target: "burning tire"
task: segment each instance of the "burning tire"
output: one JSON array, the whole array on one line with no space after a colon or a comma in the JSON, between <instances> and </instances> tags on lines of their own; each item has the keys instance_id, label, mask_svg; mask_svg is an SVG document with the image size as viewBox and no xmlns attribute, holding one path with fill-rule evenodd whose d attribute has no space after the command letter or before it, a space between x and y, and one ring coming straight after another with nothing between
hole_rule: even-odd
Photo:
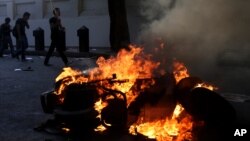
<instances>
[{"instance_id":1,"label":"burning tire","mask_svg":"<svg viewBox=\"0 0 250 141\"><path fill-rule=\"evenodd\" d=\"M50 126L54 126L49 128L56 128L57 130L61 130L61 127L65 127L69 128L72 133L76 130L81 130L82 128L87 129L92 129L97 126L100 122L96 117L98 114L93 107L95 102L98 97L98 94L96 89L93 85L89 84L80 84L72 83L66 87L61 95L56 95L55 92L46 93L42 95L41 96L41 100L43 108L45 113L49 113L54 114L53 125L47 125ZM62 100L61 98L63 98L63 102Z\"/></svg>"},{"instance_id":2,"label":"burning tire","mask_svg":"<svg viewBox=\"0 0 250 141\"><path fill-rule=\"evenodd\" d=\"M211 125L220 125L231 124L235 121L236 117L236 113L234 109L229 102L222 97L217 93L213 91L206 88L200 87L196 87L196 85L204 82L200 79L195 77L189 77L182 79L176 86L175 93L178 101L185 109L190 115L192 115L195 120L199 120L204 121L208 124Z\"/></svg>"},{"instance_id":3,"label":"burning tire","mask_svg":"<svg viewBox=\"0 0 250 141\"><path fill-rule=\"evenodd\" d=\"M234 109L228 101L227 101L217 93L213 91L209 90L205 88L194 88L188 95L189 106L184 107L193 117L199 120L203 120L207 122L208 124L213 125L229 125L233 123L236 119L236 113Z\"/></svg>"},{"instance_id":4,"label":"burning tire","mask_svg":"<svg viewBox=\"0 0 250 141\"><path fill-rule=\"evenodd\" d=\"M105 94L102 97L103 101L106 101L108 104L108 106L102 109L101 116L101 121L102 125L109 129L115 129L122 130L126 128L127 122L127 107L126 96L122 93L121 92L117 93L111 92L113 93ZM120 95L122 96L119 96Z\"/></svg>"}]
</instances>

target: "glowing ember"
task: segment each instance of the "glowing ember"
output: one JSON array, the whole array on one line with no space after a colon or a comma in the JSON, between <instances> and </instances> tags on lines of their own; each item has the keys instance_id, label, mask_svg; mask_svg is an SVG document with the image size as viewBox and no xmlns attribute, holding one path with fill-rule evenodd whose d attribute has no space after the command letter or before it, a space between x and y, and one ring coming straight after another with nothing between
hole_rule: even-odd
<instances>
[{"instance_id":1,"label":"glowing ember","mask_svg":"<svg viewBox=\"0 0 250 141\"><path fill-rule=\"evenodd\" d=\"M173 113L172 119L174 119L178 118L180 114L181 114L184 109L180 104L177 104Z\"/></svg>"},{"instance_id":2,"label":"glowing ember","mask_svg":"<svg viewBox=\"0 0 250 141\"><path fill-rule=\"evenodd\" d=\"M215 90L219 89L218 88L212 85L204 83L199 83L201 84L197 84L194 88L198 87L202 87L208 89L212 91Z\"/></svg>"},{"instance_id":3,"label":"glowing ember","mask_svg":"<svg viewBox=\"0 0 250 141\"><path fill-rule=\"evenodd\" d=\"M95 127L97 128L93 130L97 132L102 132L106 130L106 129L107 128L102 125L97 126L99 127Z\"/></svg>"},{"instance_id":4,"label":"glowing ember","mask_svg":"<svg viewBox=\"0 0 250 141\"><path fill-rule=\"evenodd\" d=\"M176 82L177 83L184 78L188 77L190 76L187 69L183 63L178 61L174 61L173 64L173 72Z\"/></svg>"},{"instance_id":5,"label":"glowing ember","mask_svg":"<svg viewBox=\"0 0 250 141\"><path fill-rule=\"evenodd\" d=\"M153 138L157 140L158 141L172 141L177 139L180 140L191 140L192 138L191 134L193 123L190 116L188 115L184 118L180 120L179 117L179 116L183 110L183 108L182 106L178 104L175 109L174 112L174 113L171 119L166 118L166 119L159 120L151 122L139 123L132 125L129 130L131 134L136 135L139 133L148 137L149 138Z\"/></svg>"},{"instance_id":6,"label":"glowing ember","mask_svg":"<svg viewBox=\"0 0 250 141\"><path fill-rule=\"evenodd\" d=\"M70 131L70 129L65 127L62 128L62 129L65 133L69 133Z\"/></svg>"}]
</instances>

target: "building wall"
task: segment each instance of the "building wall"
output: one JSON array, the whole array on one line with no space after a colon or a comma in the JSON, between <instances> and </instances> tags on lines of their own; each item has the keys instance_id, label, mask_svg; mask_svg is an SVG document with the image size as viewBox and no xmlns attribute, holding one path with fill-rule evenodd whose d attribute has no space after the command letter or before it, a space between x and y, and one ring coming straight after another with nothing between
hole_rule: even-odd
<instances>
[{"instance_id":1,"label":"building wall","mask_svg":"<svg viewBox=\"0 0 250 141\"><path fill-rule=\"evenodd\" d=\"M78 46L78 40L77 31L80 27L85 26L89 29L90 47L109 47L109 25L108 4L107 0L51 0L52 2L51 4L50 0L0 0L0 22L3 23L4 22L4 18L8 16L12 19L11 25L13 26L16 19L22 17L22 14L26 11L30 12L31 16L29 21L30 29L26 30L28 37L30 46L34 46L34 39L33 32L36 28L41 27L45 32L45 45L49 47L50 41L50 33L48 20L52 15L52 7L59 7L61 10L61 17L62 23L66 29L66 45L75 47ZM141 17L135 13L138 3L134 3L133 0L127 0L128 18L129 25L131 37L132 42L135 41L140 29L140 25Z\"/></svg>"}]
</instances>

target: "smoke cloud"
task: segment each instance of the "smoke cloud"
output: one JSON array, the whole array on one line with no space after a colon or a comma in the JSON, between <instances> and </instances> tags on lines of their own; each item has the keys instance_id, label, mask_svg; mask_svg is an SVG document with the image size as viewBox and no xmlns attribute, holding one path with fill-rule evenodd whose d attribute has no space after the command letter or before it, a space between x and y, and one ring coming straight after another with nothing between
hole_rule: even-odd
<instances>
[{"instance_id":1,"label":"smoke cloud","mask_svg":"<svg viewBox=\"0 0 250 141\"><path fill-rule=\"evenodd\" d=\"M244 0L141 0L142 9L141 7L142 15L149 21L143 28L140 39L143 43L147 44L145 48L153 48L152 43L157 38L162 38L166 44L166 48L164 53L158 54L163 56L170 56L167 58L176 58L184 62L188 66L192 67L194 71L198 71L198 72L211 69L211 65L216 65L220 59L226 56L232 59L233 58L239 56L250 56L246 53L250 51L250 1ZM229 52L233 52L233 55L227 54Z\"/></svg>"}]
</instances>

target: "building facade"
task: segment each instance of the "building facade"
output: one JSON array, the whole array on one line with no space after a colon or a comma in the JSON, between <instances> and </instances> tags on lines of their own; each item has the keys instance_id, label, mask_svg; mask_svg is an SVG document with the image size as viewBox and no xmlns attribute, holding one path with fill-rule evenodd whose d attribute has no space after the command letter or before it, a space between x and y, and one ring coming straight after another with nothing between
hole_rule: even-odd
<instances>
[{"instance_id":1,"label":"building facade","mask_svg":"<svg viewBox=\"0 0 250 141\"><path fill-rule=\"evenodd\" d=\"M44 29L45 35L45 46L49 46L50 42L50 36L49 23L48 21L52 14L53 7L59 7L61 10L61 17L62 23L66 29L66 45L70 47L77 47L79 43L77 34L77 30L83 26L89 27L89 31L90 47L109 47L109 25L108 4L107 0L0 0L0 22L3 23L6 16L12 19L11 25L14 26L16 19L22 17L22 14L26 11L32 13L29 21L30 29L26 30L29 39L29 45L34 47L34 40L33 31L39 27ZM135 2L132 0L127 0L126 2L127 6L128 20L131 37L131 42L135 41L140 30L141 22L141 18L138 11L139 2Z\"/></svg>"}]
</instances>

